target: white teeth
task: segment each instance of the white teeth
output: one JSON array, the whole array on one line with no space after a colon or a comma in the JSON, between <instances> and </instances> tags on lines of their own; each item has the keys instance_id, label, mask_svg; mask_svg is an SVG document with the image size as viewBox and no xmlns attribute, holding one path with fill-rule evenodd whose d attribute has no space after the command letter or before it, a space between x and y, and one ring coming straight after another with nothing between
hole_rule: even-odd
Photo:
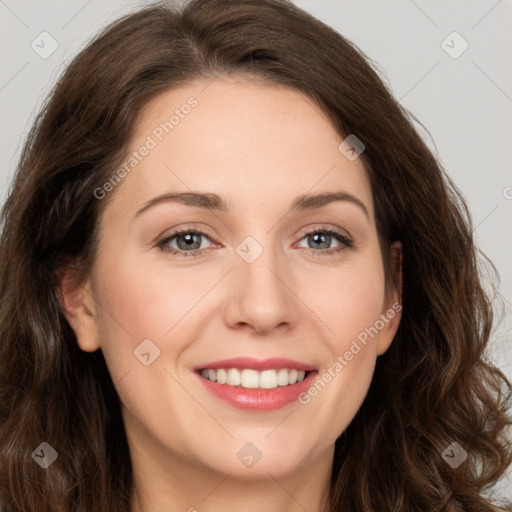
<instances>
[{"instance_id":1,"label":"white teeth","mask_svg":"<svg viewBox=\"0 0 512 512\"><path fill-rule=\"evenodd\" d=\"M241 373L241 386L245 388L255 389L259 387L259 374L256 370L248 369L244 369Z\"/></svg>"},{"instance_id":2,"label":"white teeth","mask_svg":"<svg viewBox=\"0 0 512 512\"><path fill-rule=\"evenodd\" d=\"M233 386L237 386L241 384L241 375L238 369L232 368L227 370L227 378L226 383L229 385Z\"/></svg>"},{"instance_id":3,"label":"white teeth","mask_svg":"<svg viewBox=\"0 0 512 512\"><path fill-rule=\"evenodd\" d=\"M289 381L289 374L287 369L280 369L277 374L277 384L280 386L284 386L289 384L288 379Z\"/></svg>"},{"instance_id":4,"label":"white teeth","mask_svg":"<svg viewBox=\"0 0 512 512\"><path fill-rule=\"evenodd\" d=\"M275 370L266 370L261 372L259 379L259 383L261 388L268 389L272 389L277 387L277 374Z\"/></svg>"},{"instance_id":5,"label":"white teeth","mask_svg":"<svg viewBox=\"0 0 512 512\"><path fill-rule=\"evenodd\" d=\"M251 369L242 369L230 368L228 369L205 369L201 371L202 377L211 381L232 386L240 386L244 388L251 389L261 388L264 389L273 389L282 386L291 385L303 381L306 375L305 371L294 369L275 369L260 371L262 372Z\"/></svg>"},{"instance_id":6,"label":"white teeth","mask_svg":"<svg viewBox=\"0 0 512 512\"><path fill-rule=\"evenodd\" d=\"M216 372L216 379L219 384L225 384L227 381L227 374L225 370L223 369L218 369Z\"/></svg>"}]
</instances>

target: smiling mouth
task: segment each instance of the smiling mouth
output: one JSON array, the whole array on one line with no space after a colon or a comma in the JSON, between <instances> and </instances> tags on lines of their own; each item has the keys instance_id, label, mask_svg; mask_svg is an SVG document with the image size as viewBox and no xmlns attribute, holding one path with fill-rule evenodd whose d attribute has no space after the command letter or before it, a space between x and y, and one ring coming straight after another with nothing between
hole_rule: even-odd
<instances>
[{"instance_id":1,"label":"smiling mouth","mask_svg":"<svg viewBox=\"0 0 512 512\"><path fill-rule=\"evenodd\" d=\"M217 369L202 369L197 371L202 378L218 384L248 389L272 389L289 386L302 382L311 372L289 368L271 369L260 371L252 369L224 368Z\"/></svg>"}]
</instances>

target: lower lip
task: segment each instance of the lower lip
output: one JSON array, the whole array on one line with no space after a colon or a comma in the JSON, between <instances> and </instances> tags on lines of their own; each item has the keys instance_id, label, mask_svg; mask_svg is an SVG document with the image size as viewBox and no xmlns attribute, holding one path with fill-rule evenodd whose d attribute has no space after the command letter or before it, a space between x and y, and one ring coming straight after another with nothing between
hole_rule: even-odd
<instances>
[{"instance_id":1,"label":"lower lip","mask_svg":"<svg viewBox=\"0 0 512 512\"><path fill-rule=\"evenodd\" d=\"M310 387L318 371L311 371L302 382L291 385L281 386L271 389L249 389L241 387L217 383L204 378L198 373L196 374L206 388L209 391L218 398L236 407L247 410L268 411L282 408L292 402L297 400L299 395Z\"/></svg>"}]
</instances>

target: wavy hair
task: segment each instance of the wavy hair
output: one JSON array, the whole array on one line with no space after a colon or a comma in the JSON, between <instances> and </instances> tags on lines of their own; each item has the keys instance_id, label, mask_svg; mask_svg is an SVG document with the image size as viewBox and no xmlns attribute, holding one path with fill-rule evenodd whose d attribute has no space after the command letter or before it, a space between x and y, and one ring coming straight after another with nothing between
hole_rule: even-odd
<instances>
[{"instance_id":1,"label":"wavy hair","mask_svg":"<svg viewBox=\"0 0 512 512\"><path fill-rule=\"evenodd\" d=\"M60 269L73 265L85 279L95 262L100 217L109 200L97 200L93 191L105 183L124 158L137 116L147 102L166 90L195 81L236 74L296 89L311 97L327 115L342 137L355 133L367 148L361 156L371 181L379 238L383 249L398 239L403 245L403 317L395 338L387 352L378 358L371 387L357 415L336 442L328 506L329 512L470 512L495 510L487 493L512 462L512 444L505 434L512 421L507 413L512 387L505 375L486 358L485 352L493 323L492 302L480 276L470 217L464 200L413 126L413 117L393 97L369 58L341 35L287 0L194 0L183 5L155 4L132 13L107 26L70 62L40 112L27 139L1 216L0 263L0 500L6 512L129 512L133 477L130 454L121 415L120 402L101 352L83 353L62 312L56 290ZM57 460L44 472L30 455L43 441L60 448ZM455 441L468 453L468 459L455 470L443 460L442 452ZM383 253L388 279L391 271L387 250Z\"/></svg>"}]
</instances>

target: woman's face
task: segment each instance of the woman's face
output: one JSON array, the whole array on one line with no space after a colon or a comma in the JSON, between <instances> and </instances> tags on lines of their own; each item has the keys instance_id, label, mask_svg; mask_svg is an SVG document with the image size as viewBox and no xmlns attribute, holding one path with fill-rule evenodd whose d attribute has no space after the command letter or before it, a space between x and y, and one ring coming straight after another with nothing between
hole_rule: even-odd
<instances>
[{"instance_id":1,"label":"woman's face","mask_svg":"<svg viewBox=\"0 0 512 512\"><path fill-rule=\"evenodd\" d=\"M133 458L162 469L200 467L246 478L276 476L331 462L334 442L355 416L369 388L377 356L389 347L400 319L395 294L386 292L384 271L377 233L370 184L361 160L339 149L342 139L316 104L296 90L242 80L219 79L185 86L162 94L147 105L137 123L125 169L96 195L112 195L101 219L99 255L83 296L83 308L67 310L82 350L102 350L122 403L124 420ZM329 200L313 197L323 194L339 194ZM173 201L169 194L189 194Z\"/></svg>"}]
</instances>

